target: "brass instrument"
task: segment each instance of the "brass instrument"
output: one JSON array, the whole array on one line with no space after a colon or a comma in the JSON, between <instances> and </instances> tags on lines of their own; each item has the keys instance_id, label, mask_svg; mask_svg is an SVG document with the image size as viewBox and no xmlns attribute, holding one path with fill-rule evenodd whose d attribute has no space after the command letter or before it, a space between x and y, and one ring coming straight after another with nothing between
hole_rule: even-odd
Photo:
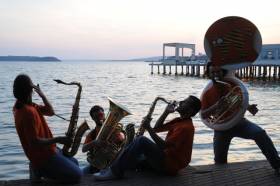
<instances>
[{"instance_id":1,"label":"brass instrument","mask_svg":"<svg viewBox=\"0 0 280 186\"><path fill-rule=\"evenodd\" d=\"M239 86L234 86L229 92L218 101L219 102L218 105L217 109L208 116L209 123L212 124L217 124L222 123L229 119L230 119L231 114L233 114L236 110L237 109L241 107L242 101L242 94L241 90Z\"/></svg>"},{"instance_id":2,"label":"brass instrument","mask_svg":"<svg viewBox=\"0 0 280 186\"><path fill-rule=\"evenodd\" d=\"M110 105L109 112L96 138L96 140L105 141L107 145L102 147L103 148L96 147L90 151L89 151L88 155L87 160L91 165L99 169L103 169L109 166L112 162L117 156L123 147L126 141L127 140L125 140L121 142L115 139L115 135L120 132L125 133L121 124L117 123L124 117L131 114L129 110L116 102L110 98L108 98L109 100Z\"/></svg>"},{"instance_id":3,"label":"brass instrument","mask_svg":"<svg viewBox=\"0 0 280 186\"><path fill-rule=\"evenodd\" d=\"M176 101L168 101L164 98L160 97L156 97L151 106L149 109L148 114L144 117L136 134L136 136L142 136L144 134L145 130L145 128L143 126L144 122L146 121L144 120L149 120L151 123L152 117L152 115L154 111L155 107L157 103L157 101L161 100L162 101L168 104L174 104L176 107L177 103Z\"/></svg>"},{"instance_id":4,"label":"brass instrument","mask_svg":"<svg viewBox=\"0 0 280 186\"><path fill-rule=\"evenodd\" d=\"M66 136L73 140L71 145L64 145L62 151L65 156L72 157L77 153L83 134L90 128L85 120L77 129L77 125L79 114L79 103L81 96L82 87L80 83L76 82L66 83L60 80L53 80L60 84L69 85L74 85L78 86L78 91L76 97L75 102L72 108L72 113L70 121L67 132L66 131Z\"/></svg>"},{"instance_id":5,"label":"brass instrument","mask_svg":"<svg viewBox=\"0 0 280 186\"><path fill-rule=\"evenodd\" d=\"M218 97L216 102L203 110L201 110L200 115L203 123L209 127L215 130L220 131L227 130L235 126L243 117L246 111L249 104L248 92L242 81L234 77L227 77L222 81L216 81L224 86L227 86L228 88L226 93L220 97ZM214 84L210 81L205 88L201 96L201 99L206 99L212 95L207 95Z\"/></svg>"}]
</instances>

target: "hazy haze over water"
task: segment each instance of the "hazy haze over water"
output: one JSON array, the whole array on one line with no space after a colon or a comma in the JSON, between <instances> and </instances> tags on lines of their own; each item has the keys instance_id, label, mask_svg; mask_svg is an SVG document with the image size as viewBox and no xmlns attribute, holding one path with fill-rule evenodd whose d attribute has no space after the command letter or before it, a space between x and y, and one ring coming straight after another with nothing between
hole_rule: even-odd
<instances>
[{"instance_id":1,"label":"hazy haze over water","mask_svg":"<svg viewBox=\"0 0 280 186\"><path fill-rule=\"evenodd\" d=\"M52 79L60 79L66 82L75 81L80 81L83 87L82 96L80 103L80 111L79 124L85 119L87 119L91 127L95 127L88 113L92 105L98 104L104 107L107 114L108 108L108 103L107 96L111 97L132 111L133 115L123 118L122 123L126 124L130 122L134 122L138 125L141 120L147 113L152 102L156 96L161 96L167 99L174 100L180 100L185 98L191 94L199 97L207 81L206 79L194 78L182 76L174 76L150 75L150 68L147 63L141 62L78 62L70 62L52 63L48 62L40 63L36 63L16 62L12 63L0 62L0 121L0 179L19 179L28 177L28 161L24 154L14 126L14 121L12 113L12 108L15 100L12 93L12 87L14 78L20 73L26 73L30 75L35 85L39 83L41 88L52 104L56 113L60 114L67 118L70 117L77 90L75 86L58 85ZM276 84L267 84L261 83L253 84L245 83L249 91L250 102L258 104L260 111L256 116L246 115L247 118L257 123L266 130L274 142L278 151L280 148L280 141L279 92L280 87ZM197 114L194 120L195 128L196 128L191 165L209 164L213 163L213 152L212 143L213 131L202 124ZM231 143L229 154L229 162L265 159L253 141L236 138ZM56 117L46 117L54 136L64 135L68 127L68 123ZM155 110L153 124L167 104L159 102ZM78 151L77 157L82 167L86 164L86 155ZM34 102L41 103L41 101L35 93L34 96Z\"/></svg>"}]
</instances>

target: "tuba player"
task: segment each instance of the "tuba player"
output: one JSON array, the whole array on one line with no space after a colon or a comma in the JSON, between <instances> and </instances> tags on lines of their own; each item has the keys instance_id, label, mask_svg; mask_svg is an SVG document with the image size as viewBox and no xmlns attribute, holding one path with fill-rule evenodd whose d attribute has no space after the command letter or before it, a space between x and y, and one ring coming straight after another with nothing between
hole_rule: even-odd
<instances>
[{"instance_id":1,"label":"tuba player","mask_svg":"<svg viewBox=\"0 0 280 186\"><path fill-rule=\"evenodd\" d=\"M250 139L254 140L263 153L270 164L275 171L276 174L279 174L280 163L280 159L276 150L273 143L270 138L267 134L265 130L243 117L236 125L229 129L220 131L214 129L214 160L216 164L223 164L227 163L227 158L229 147L231 141L234 137L238 137L246 139ZM201 110L201 114L202 118L204 118L215 109L221 109L223 98L215 104L215 99L219 97L220 98L224 95L222 91L227 91L231 87L223 86L222 88L220 83L215 81L216 79L222 83L224 79L230 72L217 66L213 66L210 61L207 65L207 76L213 81L213 85L204 95L201 100L202 106ZM257 105L253 104L248 106L247 110L254 115L258 112Z\"/></svg>"}]
</instances>

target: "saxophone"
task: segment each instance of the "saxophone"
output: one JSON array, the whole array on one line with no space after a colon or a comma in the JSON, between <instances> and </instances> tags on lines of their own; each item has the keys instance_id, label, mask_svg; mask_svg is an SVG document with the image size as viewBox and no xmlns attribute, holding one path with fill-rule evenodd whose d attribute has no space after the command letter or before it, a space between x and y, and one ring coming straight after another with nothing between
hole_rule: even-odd
<instances>
[{"instance_id":1,"label":"saxophone","mask_svg":"<svg viewBox=\"0 0 280 186\"><path fill-rule=\"evenodd\" d=\"M157 101L161 100L162 101L166 103L167 104L175 104L173 105L177 106L177 102L175 101L168 101L164 98L160 97L156 97L149 109L148 114L144 117L136 134L136 136L142 136L144 134L145 130L144 126L143 128L143 124L144 124L146 120L149 120L150 123L152 119L152 115L154 111L155 107L157 103Z\"/></svg>"},{"instance_id":2,"label":"saxophone","mask_svg":"<svg viewBox=\"0 0 280 186\"><path fill-rule=\"evenodd\" d=\"M72 113L70 121L66 135L68 137L72 140L72 144L68 145L64 145L62 151L65 156L70 157L72 157L77 153L83 134L90 128L85 120L77 129L77 125L79 114L79 104L81 96L82 87L80 83L76 82L74 82L66 83L60 80L53 80L60 84L69 85L74 85L78 86L78 91L76 97L75 102L72 108Z\"/></svg>"}]
</instances>

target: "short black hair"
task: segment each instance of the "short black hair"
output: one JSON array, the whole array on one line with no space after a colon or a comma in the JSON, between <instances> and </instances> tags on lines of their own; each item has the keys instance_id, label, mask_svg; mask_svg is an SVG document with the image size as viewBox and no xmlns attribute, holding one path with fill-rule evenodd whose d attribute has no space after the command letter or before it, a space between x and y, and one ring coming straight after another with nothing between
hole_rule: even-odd
<instances>
[{"instance_id":1,"label":"short black hair","mask_svg":"<svg viewBox=\"0 0 280 186\"><path fill-rule=\"evenodd\" d=\"M28 75L24 74L20 74L15 78L13 86L13 91L14 97L18 100L23 104L26 104L28 101L28 99L32 92L33 87L32 86L32 81L31 79Z\"/></svg>"},{"instance_id":2,"label":"short black hair","mask_svg":"<svg viewBox=\"0 0 280 186\"><path fill-rule=\"evenodd\" d=\"M90 112L89 112L91 117L93 117L93 115L94 113L100 111L98 110L102 110L104 113L104 109L100 106L98 105L94 105L90 110Z\"/></svg>"},{"instance_id":3,"label":"short black hair","mask_svg":"<svg viewBox=\"0 0 280 186\"><path fill-rule=\"evenodd\" d=\"M191 101L193 112L191 115L192 118L194 116L200 111L201 107L201 103L200 99L192 95L191 95L187 98L190 100L191 100Z\"/></svg>"}]
</instances>

